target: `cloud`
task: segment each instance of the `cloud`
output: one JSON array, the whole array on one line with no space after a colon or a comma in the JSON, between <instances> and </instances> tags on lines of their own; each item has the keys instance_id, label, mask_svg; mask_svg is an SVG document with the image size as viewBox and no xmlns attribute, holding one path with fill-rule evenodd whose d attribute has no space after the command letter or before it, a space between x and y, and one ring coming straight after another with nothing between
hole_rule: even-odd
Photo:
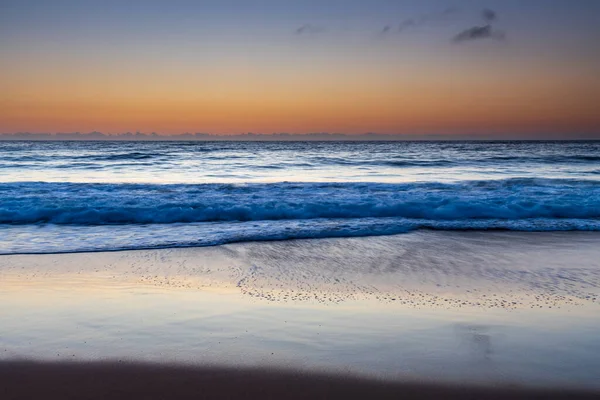
<instances>
[{"instance_id":1,"label":"cloud","mask_svg":"<svg viewBox=\"0 0 600 400\"><path fill-rule=\"evenodd\" d=\"M295 34L299 35L308 34L315 34L324 32L326 30L322 27L317 26L310 24L305 24L295 30Z\"/></svg>"},{"instance_id":2,"label":"cloud","mask_svg":"<svg viewBox=\"0 0 600 400\"><path fill-rule=\"evenodd\" d=\"M398 31L401 32L409 28L414 27L418 25L420 25L425 22L419 23L413 19L408 19L400 23Z\"/></svg>"},{"instance_id":3,"label":"cloud","mask_svg":"<svg viewBox=\"0 0 600 400\"><path fill-rule=\"evenodd\" d=\"M501 40L505 39L505 33L497 31L490 24L498 19L497 13L490 9L484 9L481 14L482 18L486 21L486 25L480 26L475 26L464 30L456 35L453 39L454 42L461 42L484 39L492 39Z\"/></svg>"},{"instance_id":4,"label":"cloud","mask_svg":"<svg viewBox=\"0 0 600 400\"><path fill-rule=\"evenodd\" d=\"M456 35L453 39L454 42L462 42L475 40L486 39L492 39L503 40L505 37L504 33L495 31L493 30L491 25L487 25L483 26L476 26L465 30Z\"/></svg>"},{"instance_id":5,"label":"cloud","mask_svg":"<svg viewBox=\"0 0 600 400\"><path fill-rule=\"evenodd\" d=\"M447 22L451 16L462 11L461 9L450 7L440 11L419 15L421 16L405 19L397 25L390 24L383 26L380 32L380 36L385 36L402 33L410 29L431 25L441 22ZM492 23L498 20L498 14L493 9L485 9L481 10L481 18L485 21L485 25L471 27L460 32L452 38L452 42L463 42L484 39L492 39L501 40L505 39L505 34L492 27ZM326 31L324 27L311 24L304 24L294 31L296 35L309 35L322 33Z\"/></svg>"},{"instance_id":6,"label":"cloud","mask_svg":"<svg viewBox=\"0 0 600 400\"><path fill-rule=\"evenodd\" d=\"M398 25L397 30L392 29L391 25L387 25L382 29L382 34L390 34L394 32L401 33L409 29L418 27L441 21L460 11L459 9L452 7L451 8L447 8L441 11L420 15L422 16L416 17L408 18L404 20Z\"/></svg>"},{"instance_id":7,"label":"cloud","mask_svg":"<svg viewBox=\"0 0 600 400\"><path fill-rule=\"evenodd\" d=\"M496 20L497 18L497 13L494 11L490 9L484 9L482 12L482 16L485 21L488 22L492 22Z\"/></svg>"},{"instance_id":8,"label":"cloud","mask_svg":"<svg viewBox=\"0 0 600 400\"><path fill-rule=\"evenodd\" d=\"M455 7L449 7L442 11L442 15L449 15L454 14L460 12L460 9Z\"/></svg>"}]
</instances>

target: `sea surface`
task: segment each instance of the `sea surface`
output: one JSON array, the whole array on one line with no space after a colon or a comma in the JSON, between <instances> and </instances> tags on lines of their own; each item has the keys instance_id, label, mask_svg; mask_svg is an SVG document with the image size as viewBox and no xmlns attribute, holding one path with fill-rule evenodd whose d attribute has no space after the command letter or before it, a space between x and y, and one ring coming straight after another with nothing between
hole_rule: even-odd
<instances>
[{"instance_id":1,"label":"sea surface","mask_svg":"<svg viewBox=\"0 0 600 400\"><path fill-rule=\"evenodd\" d=\"M205 246L239 242L310 238L354 237L399 234L419 230L600 231L600 142L44 142L0 141L0 254L83 252Z\"/></svg>"}]
</instances>

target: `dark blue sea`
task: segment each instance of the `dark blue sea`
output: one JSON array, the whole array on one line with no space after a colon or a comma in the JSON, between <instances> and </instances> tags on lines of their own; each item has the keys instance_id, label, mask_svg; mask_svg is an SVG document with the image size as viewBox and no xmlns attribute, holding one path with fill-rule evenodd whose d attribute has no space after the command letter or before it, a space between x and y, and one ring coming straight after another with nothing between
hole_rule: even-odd
<instances>
[{"instance_id":1,"label":"dark blue sea","mask_svg":"<svg viewBox=\"0 0 600 400\"><path fill-rule=\"evenodd\" d=\"M421 229L490 231L495 230L534 231L600 231L600 142L75 142L0 141L0 254L45 253L204 246L246 241L264 241L300 238L349 237L400 234Z\"/></svg>"}]
</instances>

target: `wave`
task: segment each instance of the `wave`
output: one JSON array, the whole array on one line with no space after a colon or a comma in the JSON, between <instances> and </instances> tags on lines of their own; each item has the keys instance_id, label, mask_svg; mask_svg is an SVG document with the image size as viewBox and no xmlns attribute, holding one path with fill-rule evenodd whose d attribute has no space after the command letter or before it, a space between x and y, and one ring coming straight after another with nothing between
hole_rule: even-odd
<instances>
[{"instance_id":1,"label":"wave","mask_svg":"<svg viewBox=\"0 0 600 400\"><path fill-rule=\"evenodd\" d=\"M96 160L116 161L125 160L144 160L151 159L157 157L162 157L166 155L157 153L155 154L136 152L132 152L130 153L115 154L109 155L98 156L92 157Z\"/></svg>"},{"instance_id":2,"label":"wave","mask_svg":"<svg viewBox=\"0 0 600 400\"><path fill-rule=\"evenodd\" d=\"M400 234L420 229L450 230L567 231L600 231L600 182L584 180L524 179L451 182L449 183L413 183L393 184L371 183L304 183L168 185L146 184L38 183L0 183L0 254L84 252L208 246L248 241L374 236Z\"/></svg>"},{"instance_id":3,"label":"wave","mask_svg":"<svg viewBox=\"0 0 600 400\"><path fill-rule=\"evenodd\" d=\"M515 161L526 162L555 163L566 163L589 162L600 161L600 156L590 155L562 155L552 154L554 155L536 156L524 156L520 155L516 156L493 156L485 158L474 159L473 162L482 163L489 161L493 162L498 161Z\"/></svg>"},{"instance_id":4,"label":"wave","mask_svg":"<svg viewBox=\"0 0 600 400\"><path fill-rule=\"evenodd\" d=\"M550 155L542 156L504 155L502 156L476 157L457 159L444 158L434 159L419 159L414 157L390 159L381 158L373 159L361 159L330 157L320 157L314 160L317 163L322 164L352 166L376 166L399 167L409 168L412 167L441 167L464 166L464 165L475 166L493 164L491 165L516 164L540 164L544 165L563 164L587 164L600 161L600 156L590 155Z\"/></svg>"},{"instance_id":5,"label":"wave","mask_svg":"<svg viewBox=\"0 0 600 400\"><path fill-rule=\"evenodd\" d=\"M600 221L570 219L560 220L550 219L512 220L464 220L446 221L410 220L399 218L384 218L366 219L333 220L329 219L239 222L201 223L154 225L103 225L99 226L33 225L0 225L0 254L36 254L132 250L215 246L232 243L301 239L334 238L344 238L401 234L421 229L452 231L507 231L530 232L583 231L600 231Z\"/></svg>"},{"instance_id":6,"label":"wave","mask_svg":"<svg viewBox=\"0 0 600 400\"><path fill-rule=\"evenodd\" d=\"M110 225L253 221L269 221L326 219L403 218L408 220L443 221L474 221L497 220L514 221L536 219L559 220L563 219L600 220L600 182L581 180L529 179L508 179L504 180L468 181L453 183L410 183L394 184L372 183L284 183L262 184L208 184L186 185L61 183L0 183L0 224L21 225L50 223L60 225Z\"/></svg>"},{"instance_id":7,"label":"wave","mask_svg":"<svg viewBox=\"0 0 600 400\"><path fill-rule=\"evenodd\" d=\"M310 165L352 165L363 164L367 165L428 166L442 166L468 163L472 164L501 163L507 162L552 164L557 163L591 163L600 161L600 156L593 154L592 150L587 149L588 153L576 154L525 154L521 153L500 155L496 154L482 155L483 151L464 157L459 157L455 154L439 154L433 158L427 158L415 153L389 155L388 153L376 152L369 158L364 158L364 154L353 152L348 153L343 156L330 154L314 156L308 155L305 159L310 161ZM77 153L73 154L65 153L53 154L43 153L25 154L13 152L6 152L0 153L0 160L11 162L42 162L55 161L59 159L71 161L77 160L96 161L145 160L157 158L169 158L181 156L182 150L186 157L191 158L198 154L202 159L208 157L204 153L217 153L214 159L222 159L256 157L256 153L249 153L242 156L227 148L186 147L184 143L179 144L184 149L174 149L164 148L125 152L116 150L111 154L107 148L102 152L95 150L85 154Z\"/></svg>"}]
</instances>

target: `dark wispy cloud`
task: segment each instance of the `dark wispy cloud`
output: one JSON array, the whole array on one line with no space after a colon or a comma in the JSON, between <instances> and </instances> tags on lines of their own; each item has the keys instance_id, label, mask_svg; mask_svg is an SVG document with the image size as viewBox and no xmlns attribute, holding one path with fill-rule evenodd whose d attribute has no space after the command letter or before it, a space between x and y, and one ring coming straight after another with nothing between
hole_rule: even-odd
<instances>
[{"instance_id":1,"label":"dark wispy cloud","mask_svg":"<svg viewBox=\"0 0 600 400\"><path fill-rule=\"evenodd\" d=\"M482 26L474 26L464 30L454 36L453 41L457 43L475 40L488 39L492 39L501 40L505 39L505 33L496 30L492 27L491 23L497 20L498 17L496 12L490 9L484 9L482 12L482 17L487 24Z\"/></svg>"},{"instance_id":2,"label":"dark wispy cloud","mask_svg":"<svg viewBox=\"0 0 600 400\"><path fill-rule=\"evenodd\" d=\"M442 12L443 15L449 15L457 13L461 11L459 8L455 7L449 7L445 9Z\"/></svg>"},{"instance_id":3,"label":"dark wispy cloud","mask_svg":"<svg viewBox=\"0 0 600 400\"><path fill-rule=\"evenodd\" d=\"M409 28L417 26L421 24L422 26L423 22L419 23L414 19L410 18L412 19L407 19L405 20L400 23L398 28L398 32L402 32Z\"/></svg>"},{"instance_id":4,"label":"dark wispy cloud","mask_svg":"<svg viewBox=\"0 0 600 400\"><path fill-rule=\"evenodd\" d=\"M392 29L392 26L391 25L387 25L382 29L381 34L384 35L390 33Z\"/></svg>"},{"instance_id":5,"label":"dark wispy cloud","mask_svg":"<svg viewBox=\"0 0 600 400\"><path fill-rule=\"evenodd\" d=\"M497 32L493 30L491 25L486 25L484 26L477 26L469 28L463 31L456 35L453 39L454 42L461 42L473 40L486 39L492 38L497 39L504 39L504 34Z\"/></svg>"},{"instance_id":6,"label":"dark wispy cloud","mask_svg":"<svg viewBox=\"0 0 600 400\"><path fill-rule=\"evenodd\" d=\"M454 7L450 7L445 9L441 11L424 14L417 17L413 17L405 19L397 25L395 30L391 25L384 26L381 34L401 33L406 31L410 29L442 21L454 14L458 13L460 10Z\"/></svg>"},{"instance_id":7,"label":"dark wispy cloud","mask_svg":"<svg viewBox=\"0 0 600 400\"><path fill-rule=\"evenodd\" d=\"M299 35L308 34L315 34L324 32L326 30L323 27L310 24L305 24L295 30L295 34Z\"/></svg>"},{"instance_id":8,"label":"dark wispy cloud","mask_svg":"<svg viewBox=\"0 0 600 400\"><path fill-rule=\"evenodd\" d=\"M497 18L497 13L494 11L490 9L484 9L482 12L482 16L486 22L492 22L496 20Z\"/></svg>"},{"instance_id":9,"label":"dark wispy cloud","mask_svg":"<svg viewBox=\"0 0 600 400\"><path fill-rule=\"evenodd\" d=\"M447 21L453 15L461 12L459 8L450 7L440 11L421 15L417 17L408 18L397 24L389 24L384 26L380 32L380 36L385 36L402 33L410 29L416 28L427 25L434 25L434 24ZM498 20L498 15L496 11L489 9L482 9L480 15L486 24L482 25L476 25L461 31L452 38L452 42L462 42L485 39L504 40L505 34L499 31L491 25ZM310 24L304 24L294 31L296 35L306 35L322 33L326 31L326 27Z\"/></svg>"}]
</instances>

